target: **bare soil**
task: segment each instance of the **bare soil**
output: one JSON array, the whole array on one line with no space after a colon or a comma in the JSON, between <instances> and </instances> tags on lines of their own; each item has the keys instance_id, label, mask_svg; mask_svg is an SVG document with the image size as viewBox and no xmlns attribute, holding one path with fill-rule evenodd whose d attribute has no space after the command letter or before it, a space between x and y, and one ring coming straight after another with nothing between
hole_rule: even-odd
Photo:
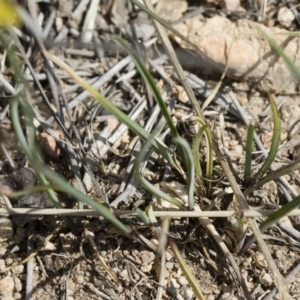
<instances>
[{"instance_id":1,"label":"bare soil","mask_svg":"<svg viewBox=\"0 0 300 300\"><path fill-rule=\"evenodd\" d=\"M298 81L294 79L288 80L289 69L257 32L254 25L258 25L285 47L294 61L299 62L299 37L286 37L285 32L299 30L299 8L292 1L293 10L282 2L269 1L264 20L260 22L259 9L248 2L208 1L195 8L195 1L173 1L159 0L155 7L157 12L199 47L199 54L193 54L183 42L169 34L185 71L190 72L204 83L206 87L192 86L201 106L217 84L227 64L228 71L217 94L204 113L223 153L229 158L238 179L243 179L247 127L230 99L235 97L249 120L253 123L264 147L270 149L273 124L267 93L275 90L282 123L280 147L274 165L277 169L299 157L299 126L300 104ZM2 218L0 236L0 299L156 299L162 266L160 257L148 245L159 245L155 230L137 218L125 219L126 224L140 233L149 244L137 238L128 238L102 218L88 216L75 218L76 230L71 231L59 216L37 217L15 216ZM150 118L155 112L156 103L135 67L121 50L116 48L109 38L109 34L119 34L128 41L145 62L164 95L174 121L178 121L178 130L191 144L195 131L194 125L187 121L193 109L169 62L158 49L163 51L159 41L148 49L142 44L157 36L154 25L145 13L133 8L127 1L96 1L57 0L52 2L27 2L27 9L44 34L46 47L88 81L101 93L143 127L156 125L162 116L158 113L151 124ZM132 145L134 134L125 128L62 70L52 65L56 78L52 75L28 29L23 25L18 36L37 77L50 102L50 107L63 123L70 140L53 117L24 60L24 75L28 81L31 103L36 112L37 139L43 151L45 163L72 184L97 201L114 209L126 210L143 209L158 200L134 180L131 161L140 150L139 142ZM195 219L177 219L171 221L169 232L198 282L206 299L248 299L230 264L210 233ZM280 299L266 261L256 242L242 257L236 254L236 236L228 219L212 218L212 223L232 253L249 293L253 299ZM299 217L286 218L264 234L267 246L282 276L286 278L289 293L294 300L300 298L299 253ZM0 183L17 191L40 184L34 176L29 183L22 179L31 177L24 154L15 139L8 108L12 95L2 82L0 109L1 174ZM169 247L165 255L163 299L196 299L193 291ZM232 209L233 195L217 161L215 162L213 190L210 200L195 192L195 202L203 209L223 210ZM152 154L143 172L144 177L162 189L177 186L186 195L184 178L169 168L163 159ZM286 194L278 182L272 180L246 199L252 208L276 208L287 202ZM44 193L35 193L11 201L14 207L49 207ZM1 72L6 81L16 88L4 49L0 48ZM291 188L290 198L299 194L299 171L283 176ZM79 208L79 203L68 195L59 191L58 196L64 208ZM262 154L256 146L252 167L257 170L263 161ZM48 236L49 242L28 262L21 262L42 245ZM202 142L201 159L205 163L205 142ZM165 139L167 146L174 147L168 134ZM101 258L111 270L109 274L100 262ZM287 17L282 21L282 8L286 9ZM31 285L33 294L25 294ZM91 171L90 175L85 170L84 163ZM8 204L2 198L1 208ZM198 8L196 16L190 14Z\"/></svg>"}]
</instances>

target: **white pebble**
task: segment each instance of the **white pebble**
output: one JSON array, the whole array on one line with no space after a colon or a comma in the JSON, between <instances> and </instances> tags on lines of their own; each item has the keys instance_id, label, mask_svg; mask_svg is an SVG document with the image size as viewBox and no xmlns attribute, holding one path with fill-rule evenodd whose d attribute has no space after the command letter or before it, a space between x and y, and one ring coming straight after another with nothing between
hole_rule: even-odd
<instances>
[{"instance_id":1,"label":"white pebble","mask_svg":"<svg viewBox=\"0 0 300 300\"><path fill-rule=\"evenodd\" d=\"M12 277L5 277L0 280L0 299L7 299L10 295L11 297L14 289L14 282Z\"/></svg>"},{"instance_id":2,"label":"white pebble","mask_svg":"<svg viewBox=\"0 0 300 300\"><path fill-rule=\"evenodd\" d=\"M15 293L13 297L13 299L18 300L18 299L22 299L22 295L19 293Z\"/></svg>"},{"instance_id":3,"label":"white pebble","mask_svg":"<svg viewBox=\"0 0 300 300\"><path fill-rule=\"evenodd\" d=\"M19 274L23 273L24 269L24 265L19 265L13 268L12 269L12 273Z\"/></svg>"},{"instance_id":4,"label":"white pebble","mask_svg":"<svg viewBox=\"0 0 300 300\"><path fill-rule=\"evenodd\" d=\"M20 292L22 289L22 284L21 280L17 277L15 277L14 280L14 289L16 292Z\"/></svg>"},{"instance_id":5,"label":"white pebble","mask_svg":"<svg viewBox=\"0 0 300 300\"><path fill-rule=\"evenodd\" d=\"M260 282L264 285L267 286L271 286L273 282L273 281L271 277L268 273L263 274L260 278Z\"/></svg>"},{"instance_id":6,"label":"white pebble","mask_svg":"<svg viewBox=\"0 0 300 300\"><path fill-rule=\"evenodd\" d=\"M6 266L5 261L4 259L0 259L0 270L4 270Z\"/></svg>"},{"instance_id":7,"label":"white pebble","mask_svg":"<svg viewBox=\"0 0 300 300\"><path fill-rule=\"evenodd\" d=\"M183 276L181 276L178 281L179 281L180 285L184 285L184 286L188 285L188 280Z\"/></svg>"},{"instance_id":8,"label":"white pebble","mask_svg":"<svg viewBox=\"0 0 300 300\"><path fill-rule=\"evenodd\" d=\"M286 7L281 7L278 11L278 15L277 17L280 24L286 27L289 27L292 23L294 21L295 17L292 11Z\"/></svg>"},{"instance_id":9,"label":"white pebble","mask_svg":"<svg viewBox=\"0 0 300 300\"><path fill-rule=\"evenodd\" d=\"M174 266L174 263L170 262L167 262L166 265L165 264L167 270L172 270Z\"/></svg>"},{"instance_id":10,"label":"white pebble","mask_svg":"<svg viewBox=\"0 0 300 300\"><path fill-rule=\"evenodd\" d=\"M166 252L166 260L169 261L173 258L172 254L167 251Z\"/></svg>"},{"instance_id":11,"label":"white pebble","mask_svg":"<svg viewBox=\"0 0 300 300\"><path fill-rule=\"evenodd\" d=\"M79 276L75 277L74 281L78 284L82 284L84 280L84 277L82 276Z\"/></svg>"}]
</instances>

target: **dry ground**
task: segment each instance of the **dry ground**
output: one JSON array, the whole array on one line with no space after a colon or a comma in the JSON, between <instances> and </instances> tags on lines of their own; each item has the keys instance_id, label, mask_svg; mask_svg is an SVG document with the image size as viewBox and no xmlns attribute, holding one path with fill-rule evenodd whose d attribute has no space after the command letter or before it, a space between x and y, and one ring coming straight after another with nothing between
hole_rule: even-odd
<instances>
[{"instance_id":1,"label":"dry ground","mask_svg":"<svg viewBox=\"0 0 300 300\"><path fill-rule=\"evenodd\" d=\"M281 34L287 30L299 30L297 6L292 9L279 1L271 1L266 8L265 21L259 22L259 7L246 2L208 1L199 7L197 1L160 1L156 5L156 12L198 45L202 55L196 56L183 48L188 47L173 37L174 47L192 85L201 106L208 97L219 80L229 57L227 73L217 94L205 110L205 114L219 145L229 159L239 179L243 176L247 128L232 101L236 98L247 118L254 124L264 147L269 149L272 138L272 117L268 102L267 92L276 90L282 125L280 148L274 166L278 168L298 158L300 101L297 81L292 79L281 88L280 84L287 76L288 70L281 60L268 55L267 43L259 36L253 24L263 23L268 34ZM32 250L38 248L62 218L49 216L37 219L13 217L13 233L8 219L3 219L0 253L0 299L25 299L26 285L33 292L26 299L156 299L162 259L139 240L125 237L106 221L97 217L78 217L76 233L63 224L53 235L46 249L41 250L31 262L19 265L3 273L4 269L26 258ZM159 43L147 50L141 43L156 37L155 28L145 13L135 10L125 1L67 1L59 0L50 2L27 2L27 8L43 33L46 47L92 84L114 104L142 126L151 129L161 118L154 99L131 62L109 39L109 34L116 33L128 40L144 60L164 95L174 121L178 121L178 130L190 143L195 133L193 124L186 121L194 111ZM45 161L50 167L95 200L104 203L105 199L113 209L133 210L138 207L145 209L154 198L135 181L132 171L132 160L140 149L139 141L132 146L133 135L61 70L52 66L55 74L51 74L27 28L23 26L18 34L27 56L54 112L62 122L69 136L69 140L53 117L24 61L24 73L28 83L32 104L37 114L37 137L42 147ZM196 219L173 219L169 231L202 289L205 299L247 299L229 263L211 235ZM249 293L255 299L276 299L274 281L259 247L255 244L242 256L236 256L234 234L229 219L210 219L233 254ZM287 218L268 231L264 237L273 258L284 278L289 275L287 284L290 295L296 299L300 297L298 266L299 262L299 223L298 218ZM1 117L0 132L2 185L8 173L28 167L22 151L15 140L8 109L12 93L2 82L0 109ZM171 252L167 251L166 256L163 299L195 299L194 293ZM216 160L212 197L208 199L196 193L195 200L202 209L225 210L232 206L233 194ZM147 179L170 192L175 186L184 191L185 182L181 175L168 168L163 160L152 154L143 172ZM274 208L287 202L285 191L277 182L270 182L246 199L251 207ZM154 230L146 226L136 217L124 221L154 244L158 243ZM281 41L293 59L298 63L298 36ZM1 48L1 72L5 81L14 86L11 71L6 62L6 53ZM296 196L299 192L299 171L284 177ZM78 208L78 203L71 197L63 193L57 193L65 208ZM115 281L107 274L100 262L100 255L115 275ZM257 150L253 157L253 167L257 168L262 160L261 151ZM14 206L29 206L27 199L19 199ZM203 141L200 160L205 162L205 145ZM82 156L94 179L84 170ZM171 138L167 135L164 143L173 147ZM4 235L7 229L14 234L7 240Z\"/></svg>"}]
</instances>

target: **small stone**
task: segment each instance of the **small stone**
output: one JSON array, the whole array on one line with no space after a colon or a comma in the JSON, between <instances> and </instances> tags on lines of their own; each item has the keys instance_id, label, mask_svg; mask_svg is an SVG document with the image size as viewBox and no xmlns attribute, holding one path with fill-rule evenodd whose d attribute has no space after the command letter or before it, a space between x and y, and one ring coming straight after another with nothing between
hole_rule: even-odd
<instances>
[{"instance_id":1,"label":"small stone","mask_svg":"<svg viewBox=\"0 0 300 300\"><path fill-rule=\"evenodd\" d=\"M46 245L44 246L43 251L46 250L51 250L52 251L56 250L56 246L51 242L48 241Z\"/></svg>"},{"instance_id":2,"label":"small stone","mask_svg":"<svg viewBox=\"0 0 300 300\"><path fill-rule=\"evenodd\" d=\"M67 292L68 296L72 296L74 292L73 290L67 289Z\"/></svg>"},{"instance_id":3,"label":"small stone","mask_svg":"<svg viewBox=\"0 0 300 300\"><path fill-rule=\"evenodd\" d=\"M267 268L268 266L268 264L266 260L263 255L264 254L258 253L255 258L258 265L258 267L263 268Z\"/></svg>"},{"instance_id":4,"label":"small stone","mask_svg":"<svg viewBox=\"0 0 300 300\"><path fill-rule=\"evenodd\" d=\"M167 270L172 270L174 266L174 263L170 262L167 262L165 265Z\"/></svg>"},{"instance_id":5,"label":"small stone","mask_svg":"<svg viewBox=\"0 0 300 300\"><path fill-rule=\"evenodd\" d=\"M268 273L263 274L260 278L260 282L264 285L267 286L271 286L273 283L273 281L271 277Z\"/></svg>"},{"instance_id":6,"label":"small stone","mask_svg":"<svg viewBox=\"0 0 300 300\"><path fill-rule=\"evenodd\" d=\"M153 252L149 251L144 250L146 251L141 251L141 255L140 257L142 261L142 262L144 265L148 265L149 263L153 262L155 258L155 254Z\"/></svg>"},{"instance_id":7,"label":"small stone","mask_svg":"<svg viewBox=\"0 0 300 300\"><path fill-rule=\"evenodd\" d=\"M180 284L185 286L188 285L188 280L185 278L187 277L181 276L178 281L179 281Z\"/></svg>"},{"instance_id":8,"label":"small stone","mask_svg":"<svg viewBox=\"0 0 300 300\"><path fill-rule=\"evenodd\" d=\"M5 261L7 266L11 265L13 263L13 259L9 257L8 258L7 257Z\"/></svg>"},{"instance_id":9,"label":"small stone","mask_svg":"<svg viewBox=\"0 0 300 300\"><path fill-rule=\"evenodd\" d=\"M14 282L12 277L5 277L0 280L0 299L7 299L8 297L12 297L12 295L14 288Z\"/></svg>"},{"instance_id":10,"label":"small stone","mask_svg":"<svg viewBox=\"0 0 300 300\"><path fill-rule=\"evenodd\" d=\"M5 260L4 259L0 259L0 271L5 269L6 265L5 264Z\"/></svg>"},{"instance_id":11,"label":"small stone","mask_svg":"<svg viewBox=\"0 0 300 300\"><path fill-rule=\"evenodd\" d=\"M75 283L80 284L82 284L84 281L84 277L82 276L78 276L74 278Z\"/></svg>"},{"instance_id":12,"label":"small stone","mask_svg":"<svg viewBox=\"0 0 300 300\"><path fill-rule=\"evenodd\" d=\"M59 158L61 154L61 151L54 137L49 134L46 132L41 132L37 137L38 140L44 152L51 156L55 158Z\"/></svg>"},{"instance_id":13,"label":"small stone","mask_svg":"<svg viewBox=\"0 0 300 300\"><path fill-rule=\"evenodd\" d=\"M232 296L230 292L224 292L221 296L221 298L219 299L225 300L226 299L230 299L231 295Z\"/></svg>"},{"instance_id":14,"label":"small stone","mask_svg":"<svg viewBox=\"0 0 300 300\"><path fill-rule=\"evenodd\" d=\"M186 292L185 292L187 296L188 299L193 299L194 293L191 289L186 289Z\"/></svg>"},{"instance_id":15,"label":"small stone","mask_svg":"<svg viewBox=\"0 0 300 300\"><path fill-rule=\"evenodd\" d=\"M242 145L236 145L234 151L235 149L235 154L236 152L237 156L242 155L243 151L243 149Z\"/></svg>"},{"instance_id":16,"label":"small stone","mask_svg":"<svg viewBox=\"0 0 300 300\"><path fill-rule=\"evenodd\" d=\"M19 265L13 268L12 269L12 273L19 274L23 273L24 269L24 265Z\"/></svg>"},{"instance_id":17,"label":"small stone","mask_svg":"<svg viewBox=\"0 0 300 300\"><path fill-rule=\"evenodd\" d=\"M150 265L145 265L141 266L142 273L143 272L145 272L146 273L151 271L152 269L152 264L148 264Z\"/></svg>"},{"instance_id":18,"label":"small stone","mask_svg":"<svg viewBox=\"0 0 300 300\"><path fill-rule=\"evenodd\" d=\"M240 0L220 0L219 2L221 7L227 10L238 10L238 9L240 6Z\"/></svg>"},{"instance_id":19,"label":"small stone","mask_svg":"<svg viewBox=\"0 0 300 300\"><path fill-rule=\"evenodd\" d=\"M121 271L121 276L125 278L129 278L128 272L127 269L125 269Z\"/></svg>"},{"instance_id":20,"label":"small stone","mask_svg":"<svg viewBox=\"0 0 300 300\"><path fill-rule=\"evenodd\" d=\"M15 277L14 280L14 289L16 292L20 292L22 289L22 284L21 280L17 277Z\"/></svg>"},{"instance_id":21,"label":"small stone","mask_svg":"<svg viewBox=\"0 0 300 300\"><path fill-rule=\"evenodd\" d=\"M166 254L166 261L168 261L172 260L173 257L172 254L167 251L166 250L165 256Z\"/></svg>"},{"instance_id":22,"label":"small stone","mask_svg":"<svg viewBox=\"0 0 300 300\"><path fill-rule=\"evenodd\" d=\"M178 85L173 88L173 94L177 99L183 103L185 103L189 101L189 97L187 95L185 90L182 86Z\"/></svg>"},{"instance_id":23,"label":"small stone","mask_svg":"<svg viewBox=\"0 0 300 300\"><path fill-rule=\"evenodd\" d=\"M75 283L71 278L68 282L68 289L72 291L74 291L76 287L76 284Z\"/></svg>"},{"instance_id":24,"label":"small stone","mask_svg":"<svg viewBox=\"0 0 300 300\"><path fill-rule=\"evenodd\" d=\"M173 278L171 278L170 283L170 287L172 287L172 289L179 289L180 287L180 286L177 281Z\"/></svg>"},{"instance_id":25,"label":"small stone","mask_svg":"<svg viewBox=\"0 0 300 300\"><path fill-rule=\"evenodd\" d=\"M280 24L285 27L287 28L290 27L295 18L295 17L292 11L286 7L282 7L280 8L279 8L277 17Z\"/></svg>"},{"instance_id":26,"label":"small stone","mask_svg":"<svg viewBox=\"0 0 300 300\"><path fill-rule=\"evenodd\" d=\"M22 299L22 295L19 293L15 293L13 297L13 298L17 300L18 299Z\"/></svg>"}]
</instances>

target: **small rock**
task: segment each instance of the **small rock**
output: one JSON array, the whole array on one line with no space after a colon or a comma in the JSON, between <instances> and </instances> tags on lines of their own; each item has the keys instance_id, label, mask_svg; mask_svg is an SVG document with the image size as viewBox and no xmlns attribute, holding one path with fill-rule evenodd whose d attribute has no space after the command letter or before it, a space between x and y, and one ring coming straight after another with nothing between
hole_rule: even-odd
<instances>
[{"instance_id":1,"label":"small rock","mask_svg":"<svg viewBox=\"0 0 300 300\"><path fill-rule=\"evenodd\" d=\"M13 268L12 269L12 273L19 274L23 273L24 269L24 265L19 265Z\"/></svg>"},{"instance_id":2,"label":"small rock","mask_svg":"<svg viewBox=\"0 0 300 300\"><path fill-rule=\"evenodd\" d=\"M80 284L82 284L84 281L84 277L82 276L78 276L74 278L75 283Z\"/></svg>"},{"instance_id":3,"label":"small rock","mask_svg":"<svg viewBox=\"0 0 300 300\"><path fill-rule=\"evenodd\" d=\"M234 151L235 149L235 152L237 155L238 156L242 155L243 151L243 149L242 145L236 145Z\"/></svg>"},{"instance_id":4,"label":"small rock","mask_svg":"<svg viewBox=\"0 0 300 300\"><path fill-rule=\"evenodd\" d=\"M155 258L155 254L152 252L148 251L144 250L146 251L141 251L141 255L140 257L142 261L142 262L144 265L148 265L149 263L153 262Z\"/></svg>"},{"instance_id":5,"label":"small rock","mask_svg":"<svg viewBox=\"0 0 300 300\"><path fill-rule=\"evenodd\" d=\"M16 292L20 292L22 289L22 284L21 280L17 277L15 277L14 280L14 289Z\"/></svg>"},{"instance_id":6,"label":"small rock","mask_svg":"<svg viewBox=\"0 0 300 300\"><path fill-rule=\"evenodd\" d=\"M173 93L176 98L183 103L185 103L189 101L189 97L187 95L185 90L182 86L178 85L173 88L174 89Z\"/></svg>"},{"instance_id":7,"label":"small rock","mask_svg":"<svg viewBox=\"0 0 300 300\"><path fill-rule=\"evenodd\" d=\"M264 258L263 254L259 253L257 253L255 258L257 263L258 267L263 268L267 268L268 266L268 264L265 258Z\"/></svg>"},{"instance_id":8,"label":"small rock","mask_svg":"<svg viewBox=\"0 0 300 300\"><path fill-rule=\"evenodd\" d=\"M48 241L46 245L44 246L43 251L46 250L52 250L52 251L56 250L56 246L51 242Z\"/></svg>"},{"instance_id":9,"label":"small rock","mask_svg":"<svg viewBox=\"0 0 300 300\"><path fill-rule=\"evenodd\" d=\"M6 265L8 265L8 266L12 264L13 263L13 259L9 257L7 259L6 257L5 263L6 261Z\"/></svg>"},{"instance_id":10,"label":"small rock","mask_svg":"<svg viewBox=\"0 0 300 300\"><path fill-rule=\"evenodd\" d=\"M5 277L0 280L0 299L7 299L8 297L12 297L12 295L14 288L14 282L12 277Z\"/></svg>"},{"instance_id":11,"label":"small rock","mask_svg":"<svg viewBox=\"0 0 300 300\"><path fill-rule=\"evenodd\" d=\"M125 269L121 271L121 276L123 276L125 278L129 278L128 272L127 269Z\"/></svg>"},{"instance_id":12,"label":"small rock","mask_svg":"<svg viewBox=\"0 0 300 300\"><path fill-rule=\"evenodd\" d=\"M174 263L170 262L167 262L166 265L165 264L167 270L172 270L174 266Z\"/></svg>"},{"instance_id":13,"label":"small rock","mask_svg":"<svg viewBox=\"0 0 300 300\"><path fill-rule=\"evenodd\" d=\"M54 137L53 137L49 134L46 132L42 132L37 136L38 142L39 140L40 145L44 152L51 156L55 158L59 158L61 154L61 151Z\"/></svg>"},{"instance_id":14,"label":"small rock","mask_svg":"<svg viewBox=\"0 0 300 300\"><path fill-rule=\"evenodd\" d=\"M68 296L72 296L74 292L73 290L67 289L67 292ZM68 297L68 299L69 299L69 298Z\"/></svg>"},{"instance_id":15,"label":"small rock","mask_svg":"<svg viewBox=\"0 0 300 300\"><path fill-rule=\"evenodd\" d=\"M19 293L15 293L13 297L13 298L17 300L18 299L22 299L22 295Z\"/></svg>"},{"instance_id":16,"label":"small rock","mask_svg":"<svg viewBox=\"0 0 300 300\"><path fill-rule=\"evenodd\" d=\"M240 0L220 0L219 3L220 1L220 6L225 9L228 10L238 10L238 9L240 6Z\"/></svg>"},{"instance_id":17,"label":"small rock","mask_svg":"<svg viewBox=\"0 0 300 300\"><path fill-rule=\"evenodd\" d=\"M181 276L178 281L179 281L180 284L185 286L188 285L188 280L185 278L187 277Z\"/></svg>"},{"instance_id":18,"label":"small rock","mask_svg":"<svg viewBox=\"0 0 300 300\"><path fill-rule=\"evenodd\" d=\"M219 299L225 300L226 299L230 299L231 295L232 296L230 292L224 292L221 296L221 298Z\"/></svg>"},{"instance_id":19,"label":"small rock","mask_svg":"<svg viewBox=\"0 0 300 300\"><path fill-rule=\"evenodd\" d=\"M172 254L167 251L166 250L165 256L166 254L166 261L168 261L172 260L173 257Z\"/></svg>"},{"instance_id":20,"label":"small rock","mask_svg":"<svg viewBox=\"0 0 300 300\"><path fill-rule=\"evenodd\" d=\"M284 255L282 251L281 250L277 250L275 253L276 257L279 259L281 259L283 256Z\"/></svg>"},{"instance_id":21,"label":"small rock","mask_svg":"<svg viewBox=\"0 0 300 300\"><path fill-rule=\"evenodd\" d=\"M152 264L147 264L149 265L145 265L141 266L142 273L143 272L145 272L146 273L151 271L152 269Z\"/></svg>"},{"instance_id":22,"label":"small rock","mask_svg":"<svg viewBox=\"0 0 300 300\"><path fill-rule=\"evenodd\" d=\"M4 259L0 259L0 270L4 270L6 266L5 264L5 260Z\"/></svg>"},{"instance_id":23,"label":"small rock","mask_svg":"<svg viewBox=\"0 0 300 300\"><path fill-rule=\"evenodd\" d=\"M68 282L68 289L72 291L74 291L76 287L76 286L73 280L71 278Z\"/></svg>"},{"instance_id":24,"label":"small rock","mask_svg":"<svg viewBox=\"0 0 300 300\"><path fill-rule=\"evenodd\" d=\"M271 277L268 273L263 274L260 278L260 282L264 285L267 286L271 286L273 283L273 281Z\"/></svg>"},{"instance_id":25,"label":"small rock","mask_svg":"<svg viewBox=\"0 0 300 300\"><path fill-rule=\"evenodd\" d=\"M173 278L171 278L170 283L170 287L173 289L179 289L180 287L180 286L177 281Z\"/></svg>"},{"instance_id":26,"label":"small rock","mask_svg":"<svg viewBox=\"0 0 300 300\"><path fill-rule=\"evenodd\" d=\"M186 289L186 294L188 298L189 299L193 299L194 293L191 289Z\"/></svg>"},{"instance_id":27,"label":"small rock","mask_svg":"<svg viewBox=\"0 0 300 300\"><path fill-rule=\"evenodd\" d=\"M278 14L277 17L280 24L285 27L288 28L290 27L295 18L295 17L292 11L286 7L282 7L278 10Z\"/></svg>"}]
</instances>

